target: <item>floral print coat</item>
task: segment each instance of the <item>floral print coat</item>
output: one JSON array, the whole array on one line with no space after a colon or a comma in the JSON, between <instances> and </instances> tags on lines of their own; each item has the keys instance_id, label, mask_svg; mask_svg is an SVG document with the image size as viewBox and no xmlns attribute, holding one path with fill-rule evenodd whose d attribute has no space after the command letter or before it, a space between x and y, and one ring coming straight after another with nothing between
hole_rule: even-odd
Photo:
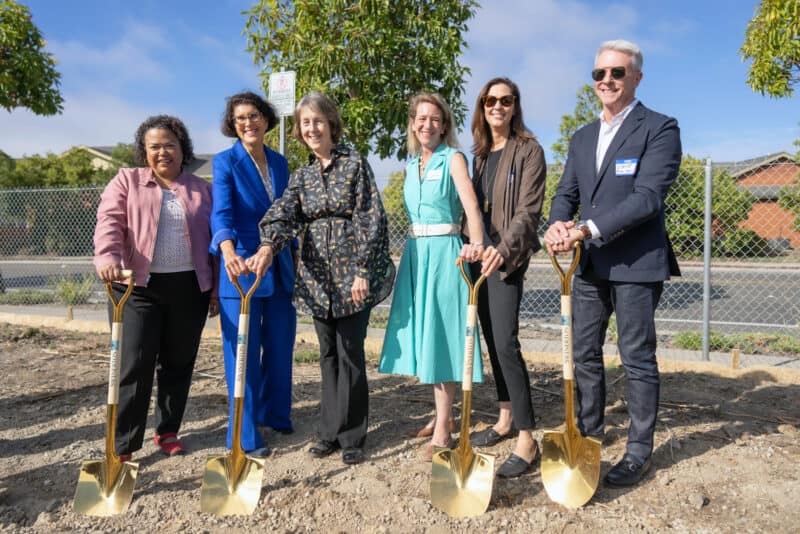
<instances>
[{"instance_id":1,"label":"floral print coat","mask_svg":"<svg viewBox=\"0 0 800 534\"><path fill-rule=\"evenodd\" d=\"M276 253L302 232L301 258L295 281L295 296L306 304L315 318L341 318L375 305L387 297L394 281L395 267L389 252L387 217L377 188L372 170L365 157L345 146L337 146L332 151L330 164L324 169L313 155L309 158L309 164L294 172L282 197L275 201L260 223L261 245L271 245ZM356 275L369 281L369 296L358 306L352 301L351 290Z\"/></svg>"}]
</instances>

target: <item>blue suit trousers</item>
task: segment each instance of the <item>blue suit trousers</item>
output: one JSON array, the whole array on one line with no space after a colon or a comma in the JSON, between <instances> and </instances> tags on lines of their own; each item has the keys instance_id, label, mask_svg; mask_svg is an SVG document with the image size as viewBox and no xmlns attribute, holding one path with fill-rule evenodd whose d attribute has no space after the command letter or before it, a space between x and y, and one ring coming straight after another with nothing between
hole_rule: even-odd
<instances>
[{"instance_id":1,"label":"blue suit trousers","mask_svg":"<svg viewBox=\"0 0 800 534\"><path fill-rule=\"evenodd\" d=\"M275 429L288 430L293 429L290 417L292 396L292 360L296 329L296 312L292 302L292 296L284 290L280 284L276 284L274 294L269 297L252 297L250 305L250 319L241 440L242 448L247 451L263 447L264 443L257 426L268 426ZM220 310L222 329L225 372L230 403L227 443L228 449L232 447L233 404L238 326L240 310L240 298L220 298Z\"/></svg>"}]
</instances>

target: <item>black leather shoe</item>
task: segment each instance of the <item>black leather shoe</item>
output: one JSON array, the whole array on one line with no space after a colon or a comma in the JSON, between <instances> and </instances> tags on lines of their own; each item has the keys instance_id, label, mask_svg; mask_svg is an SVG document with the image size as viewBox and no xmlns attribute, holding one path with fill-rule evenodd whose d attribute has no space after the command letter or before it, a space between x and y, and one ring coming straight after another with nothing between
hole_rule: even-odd
<instances>
[{"instance_id":1,"label":"black leather shoe","mask_svg":"<svg viewBox=\"0 0 800 534\"><path fill-rule=\"evenodd\" d=\"M512 453L504 463L500 467L495 474L501 478L513 478L518 477L532 470L538 457L538 453L532 462L528 462L522 458Z\"/></svg>"},{"instance_id":2,"label":"black leather shoe","mask_svg":"<svg viewBox=\"0 0 800 534\"><path fill-rule=\"evenodd\" d=\"M324 440L319 440L313 444L308 450L309 455L315 458L322 458L328 456L340 448L338 442L332 442Z\"/></svg>"},{"instance_id":3,"label":"black leather shoe","mask_svg":"<svg viewBox=\"0 0 800 534\"><path fill-rule=\"evenodd\" d=\"M481 447L491 447L505 440L513 437L514 432L510 430L507 434L502 435L495 431L493 427L488 428L470 435L470 444Z\"/></svg>"},{"instance_id":4,"label":"black leather shoe","mask_svg":"<svg viewBox=\"0 0 800 534\"><path fill-rule=\"evenodd\" d=\"M352 465L360 463L364 460L364 454L362 448L344 448L342 456L342 460L345 464Z\"/></svg>"},{"instance_id":5,"label":"black leather shoe","mask_svg":"<svg viewBox=\"0 0 800 534\"><path fill-rule=\"evenodd\" d=\"M619 487L625 487L634 485L640 481L650 468L651 463L649 458L643 463L626 453L622 460L611 468L603 480L607 485Z\"/></svg>"}]
</instances>

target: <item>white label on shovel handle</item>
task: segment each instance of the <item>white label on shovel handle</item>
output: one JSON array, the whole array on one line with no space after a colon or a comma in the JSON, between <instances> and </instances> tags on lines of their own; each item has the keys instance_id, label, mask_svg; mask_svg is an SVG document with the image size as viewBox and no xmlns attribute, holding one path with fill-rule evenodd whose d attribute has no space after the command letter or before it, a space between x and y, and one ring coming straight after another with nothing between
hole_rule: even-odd
<instances>
[{"instance_id":1,"label":"white label on shovel handle","mask_svg":"<svg viewBox=\"0 0 800 534\"><path fill-rule=\"evenodd\" d=\"M572 333L572 322L571 303L570 296L561 295L561 305L562 315L561 319L562 327L562 354L563 374L564 380L573 380Z\"/></svg>"},{"instance_id":2,"label":"white label on shovel handle","mask_svg":"<svg viewBox=\"0 0 800 534\"><path fill-rule=\"evenodd\" d=\"M120 361L122 333L123 326L121 322L112 322L110 355L109 370L109 380L107 404L117 404L119 395Z\"/></svg>"},{"instance_id":3,"label":"white label on shovel handle","mask_svg":"<svg viewBox=\"0 0 800 534\"><path fill-rule=\"evenodd\" d=\"M249 314L240 314L239 319L237 342L237 349L235 377L234 398L244 398L244 393L245 379L249 325Z\"/></svg>"},{"instance_id":4,"label":"white label on shovel handle","mask_svg":"<svg viewBox=\"0 0 800 534\"><path fill-rule=\"evenodd\" d=\"M472 391L472 378L474 361L475 339L475 330L477 323L477 305L469 305L467 308L466 333L465 342L464 363L462 379L462 391Z\"/></svg>"}]
</instances>

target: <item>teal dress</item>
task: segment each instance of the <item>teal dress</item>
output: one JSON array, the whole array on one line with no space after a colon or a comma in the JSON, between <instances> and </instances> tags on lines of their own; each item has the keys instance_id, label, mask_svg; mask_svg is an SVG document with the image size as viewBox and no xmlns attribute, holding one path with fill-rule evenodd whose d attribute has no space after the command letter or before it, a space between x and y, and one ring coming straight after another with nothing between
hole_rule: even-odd
<instances>
[{"instance_id":1,"label":"teal dress","mask_svg":"<svg viewBox=\"0 0 800 534\"><path fill-rule=\"evenodd\" d=\"M461 382L462 377L468 289L456 264L462 245L460 234L415 238L407 237L399 268L378 371L385 373L417 376L422 383ZM458 150L440 144L429 161L421 180L419 176L419 155L408 163L404 188L404 204L411 222L425 224L460 224L463 210L455 184L450 174L450 160ZM473 382L482 381L482 369L479 345L476 331Z\"/></svg>"}]
</instances>

